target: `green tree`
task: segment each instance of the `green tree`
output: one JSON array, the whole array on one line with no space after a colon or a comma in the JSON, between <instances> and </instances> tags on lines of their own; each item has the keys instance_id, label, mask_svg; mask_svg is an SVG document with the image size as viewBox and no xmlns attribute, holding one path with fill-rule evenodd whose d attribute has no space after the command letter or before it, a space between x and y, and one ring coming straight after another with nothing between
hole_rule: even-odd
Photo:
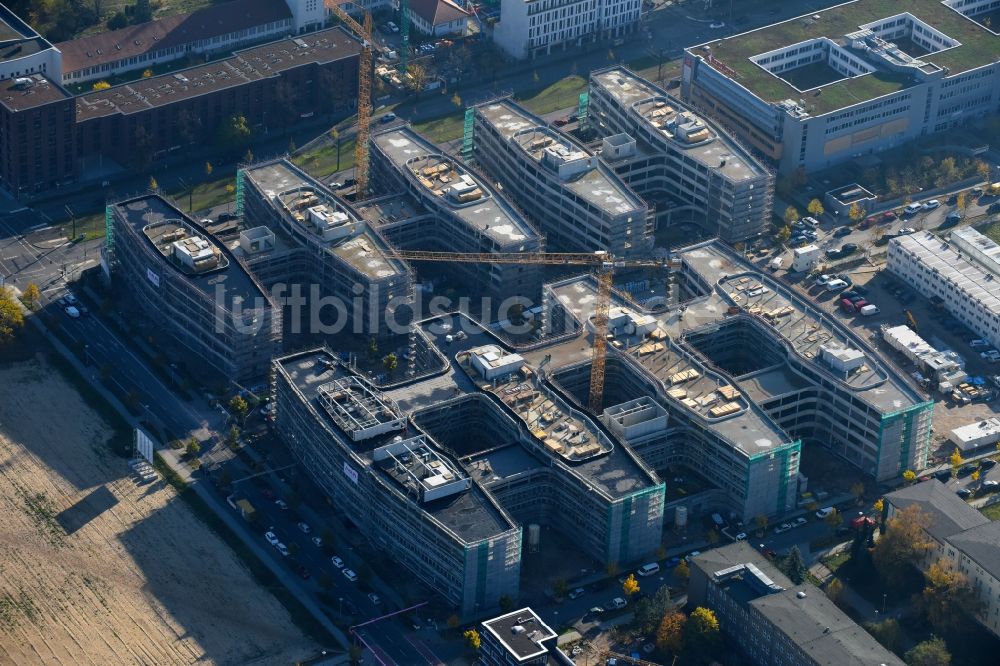
<instances>
[{"instance_id":1,"label":"green tree","mask_svg":"<svg viewBox=\"0 0 1000 666\"><path fill-rule=\"evenodd\" d=\"M379 348L378 344L375 338L371 337L369 340L368 349L369 354L373 356L377 356Z\"/></svg>"},{"instance_id":2,"label":"green tree","mask_svg":"<svg viewBox=\"0 0 1000 666\"><path fill-rule=\"evenodd\" d=\"M824 591L829 599L837 605L842 597L844 586L838 578L831 578L824 588Z\"/></svg>"},{"instance_id":3,"label":"green tree","mask_svg":"<svg viewBox=\"0 0 1000 666\"><path fill-rule=\"evenodd\" d=\"M807 207L807 211L812 215L817 217L823 215L824 209L822 202L817 198L813 198L809 203Z\"/></svg>"},{"instance_id":4,"label":"green tree","mask_svg":"<svg viewBox=\"0 0 1000 666\"><path fill-rule=\"evenodd\" d=\"M128 23L128 20L124 12L118 11L108 19L106 24L109 30L118 30L127 27Z\"/></svg>"},{"instance_id":5,"label":"green tree","mask_svg":"<svg viewBox=\"0 0 1000 666\"><path fill-rule=\"evenodd\" d=\"M921 642L904 654L904 661L910 666L951 666L951 655L943 639L936 637L932 637L931 639Z\"/></svg>"},{"instance_id":6,"label":"green tree","mask_svg":"<svg viewBox=\"0 0 1000 666\"><path fill-rule=\"evenodd\" d=\"M287 544L287 548L290 556L295 557L299 553L300 549L299 545L295 542L291 542Z\"/></svg>"},{"instance_id":7,"label":"green tree","mask_svg":"<svg viewBox=\"0 0 1000 666\"><path fill-rule=\"evenodd\" d=\"M660 621L672 608L668 585L663 585L652 596L641 598L636 602L634 614L636 627L643 633L651 633L656 629Z\"/></svg>"},{"instance_id":8,"label":"green tree","mask_svg":"<svg viewBox=\"0 0 1000 666\"><path fill-rule=\"evenodd\" d=\"M703 607L697 607L690 615L684 627L683 638L686 653L699 660L710 661L721 644L720 626L714 612L710 609Z\"/></svg>"},{"instance_id":9,"label":"green tree","mask_svg":"<svg viewBox=\"0 0 1000 666\"><path fill-rule=\"evenodd\" d=\"M133 18L135 23L144 23L152 20L153 16L153 10L151 0L137 0L133 8Z\"/></svg>"},{"instance_id":10,"label":"green tree","mask_svg":"<svg viewBox=\"0 0 1000 666\"><path fill-rule=\"evenodd\" d=\"M684 633L688 618L681 611L672 611L663 616L657 629L655 643L657 648L664 656L678 653L684 648Z\"/></svg>"},{"instance_id":11,"label":"green tree","mask_svg":"<svg viewBox=\"0 0 1000 666\"><path fill-rule=\"evenodd\" d=\"M233 150L240 149L247 145L251 137L251 129L245 116L238 114L233 114L222 121L219 127L218 134L218 142L221 148L225 150Z\"/></svg>"},{"instance_id":12,"label":"green tree","mask_svg":"<svg viewBox=\"0 0 1000 666\"><path fill-rule=\"evenodd\" d=\"M238 445L240 437L240 429L236 425L232 425L229 430L227 434L227 442L230 447L235 447Z\"/></svg>"},{"instance_id":13,"label":"green tree","mask_svg":"<svg viewBox=\"0 0 1000 666\"><path fill-rule=\"evenodd\" d=\"M567 594L569 590L568 583L565 578L560 577L553 581L553 592L557 598L562 598Z\"/></svg>"},{"instance_id":14,"label":"green tree","mask_svg":"<svg viewBox=\"0 0 1000 666\"><path fill-rule=\"evenodd\" d=\"M407 68L407 72L406 85L414 94L418 98L428 82L428 75L423 66L417 63L410 63Z\"/></svg>"},{"instance_id":15,"label":"green tree","mask_svg":"<svg viewBox=\"0 0 1000 666\"><path fill-rule=\"evenodd\" d=\"M971 586L965 574L957 569L951 561L939 559L930 566L925 575L925 586L920 598L920 605L931 627L938 633L947 633L967 624L982 609L982 605Z\"/></svg>"},{"instance_id":16,"label":"green tree","mask_svg":"<svg viewBox=\"0 0 1000 666\"><path fill-rule=\"evenodd\" d=\"M238 394L233 396L229 403L230 411L236 414L241 423L244 421L249 411L249 402L240 395Z\"/></svg>"},{"instance_id":17,"label":"green tree","mask_svg":"<svg viewBox=\"0 0 1000 666\"><path fill-rule=\"evenodd\" d=\"M446 621L447 625L450 629L455 629L459 626L460 622L459 617L455 614L453 614L448 617Z\"/></svg>"},{"instance_id":18,"label":"green tree","mask_svg":"<svg viewBox=\"0 0 1000 666\"><path fill-rule=\"evenodd\" d=\"M794 584L801 584L806 578L808 571L803 559L800 551L797 545L793 545L789 551L788 555L780 562L779 568Z\"/></svg>"},{"instance_id":19,"label":"green tree","mask_svg":"<svg viewBox=\"0 0 1000 666\"><path fill-rule=\"evenodd\" d=\"M463 634L463 638L467 647L473 650L479 650L481 645L481 639L477 630L473 628L465 631Z\"/></svg>"},{"instance_id":20,"label":"green tree","mask_svg":"<svg viewBox=\"0 0 1000 666\"><path fill-rule=\"evenodd\" d=\"M893 652L898 652L902 646L902 632L898 621L893 618L889 618L880 622L865 623L864 628L884 647Z\"/></svg>"},{"instance_id":21,"label":"green tree","mask_svg":"<svg viewBox=\"0 0 1000 666\"><path fill-rule=\"evenodd\" d=\"M634 574L630 573L623 583L622 585L622 589L627 598L632 596L640 591L640 586Z\"/></svg>"},{"instance_id":22,"label":"green tree","mask_svg":"<svg viewBox=\"0 0 1000 666\"><path fill-rule=\"evenodd\" d=\"M506 613L511 611L514 607L514 601L510 596L505 594L500 597L498 602L498 606L502 613Z\"/></svg>"},{"instance_id":23,"label":"green tree","mask_svg":"<svg viewBox=\"0 0 1000 666\"><path fill-rule=\"evenodd\" d=\"M785 210L783 218L787 225L798 220L800 216L798 210L793 206L788 206Z\"/></svg>"},{"instance_id":24,"label":"green tree","mask_svg":"<svg viewBox=\"0 0 1000 666\"><path fill-rule=\"evenodd\" d=\"M779 229L776 235L776 240L782 244L787 243L791 236L792 232L790 226L786 225Z\"/></svg>"},{"instance_id":25,"label":"green tree","mask_svg":"<svg viewBox=\"0 0 1000 666\"><path fill-rule=\"evenodd\" d=\"M23 328L24 322L23 312L19 304L13 294L12 290L6 287L0 287L0 343L8 343L12 341L17 333Z\"/></svg>"},{"instance_id":26,"label":"green tree","mask_svg":"<svg viewBox=\"0 0 1000 666\"><path fill-rule=\"evenodd\" d=\"M200 454L201 450L201 446L199 442L196 437L191 437L186 444L185 451L187 458L196 458Z\"/></svg>"},{"instance_id":27,"label":"green tree","mask_svg":"<svg viewBox=\"0 0 1000 666\"><path fill-rule=\"evenodd\" d=\"M390 353L383 358L383 366L387 372L392 373L398 366L398 361L397 357L395 353Z\"/></svg>"},{"instance_id":28,"label":"green tree","mask_svg":"<svg viewBox=\"0 0 1000 666\"><path fill-rule=\"evenodd\" d=\"M832 531L836 531L844 522L841 514L838 510L834 509L824 518L824 521L830 529Z\"/></svg>"},{"instance_id":29,"label":"green tree","mask_svg":"<svg viewBox=\"0 0 1000 666\"><path fill-rule=\"evenodd\" d=\"M887 586L891 588L898 588L910 567L916 566L933 547L925 532L930 523L930 516L914 504L903 509L887 520L886 525L872 552L873 563Z\"/></svg>"},{"instance_id":30,"label":"green tree","mask_svg":"<svg viewBox=\"0 0 1000 666\"><path fill-rule=\"evenodd\" d=\"M754 522L758 530L758 534L762 536L768 525L768 516L761 514L754 517Z\"/></svg>"}]
</instances>

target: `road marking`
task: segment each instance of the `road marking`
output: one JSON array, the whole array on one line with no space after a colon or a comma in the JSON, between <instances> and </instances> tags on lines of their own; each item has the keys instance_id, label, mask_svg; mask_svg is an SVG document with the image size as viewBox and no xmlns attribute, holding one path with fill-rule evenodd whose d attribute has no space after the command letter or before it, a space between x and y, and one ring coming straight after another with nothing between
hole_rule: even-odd
<instances>
[{"instance_id":1,"label":"road marking","mask_svg":"<svg viewBox=\"0 0 1000 666\"><path fill-rule=\"evenodd\" d=\"M445 666L445 663L441 660L428 648L420 641L414 637L411 638L412 634L405 634L404 632L403 636L418 653L432 666Z\"/></svg>"}]
</instances>

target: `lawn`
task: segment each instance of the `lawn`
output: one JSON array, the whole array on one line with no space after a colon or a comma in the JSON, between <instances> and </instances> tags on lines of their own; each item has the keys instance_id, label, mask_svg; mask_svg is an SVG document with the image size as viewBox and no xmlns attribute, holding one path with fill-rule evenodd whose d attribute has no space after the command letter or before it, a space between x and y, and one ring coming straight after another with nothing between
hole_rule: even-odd
<instances>
[{"instance_id":1,"label":"lawn","mask_svg":"<svg viewBox=\"0 0 1000 666\"><path fill-rule=\"evenodd\" d=\"M983 515L992 521L1000 520L1000 503L996 503L989 505L982 508L981 511Z\"/></svg>"},{"instance_id":2,"label":"lawn","mask_svg":"<svg viewBox=\"0 0 1000 666\"><path fill-rule=\"evenodd\" d=\"M207 209L235 200L235 179L231 176L227 176L217 180L204 182L196 185L191 193L185 188L178 188L168 191L167 195L175 200L178 207L189 212Z\"/></svg>"},{"instance_id":3,"label":"lawn","mask_svg":"<svg viewBox=\"0 0 1000 666\"><path fill-rule=\"evenodd\" d=\"M338 151L335 142L325 142L317 147L301 153L292 158L292 162L314 177L324 179L334 173L347 169L353 168L355 163L355 138L341 139L339 166L338 170Z\"/></svg>"},{"instance_id":4,"label":"lawn","mask_svg":"<svg viewBox=\"0 0 1000 666\"><path fill-rule=\"evenodd\" d=\"M83 240L90 240L98 238L103 238L105 234L105 214L103 212L83 217L77 218L75 225L75 238L83 236ZM72 222L65 222L61 228L66 237L71 240L74 238L74 226Z\"/></svg>"},{"instance_id":5,"label":"lawn","mask_svg":"<svg viewBox=\"0 0 1000 666\"><path fill-rule=\"evenodd\" d=\"M461 138L464 132L464 112L455 113L439 118L420 122L413 125L414 130L426 137L435 143L442 143L455 140Z\"/></svg>"},{"instance_id":6,"label":"lawn","mask_svg":"<svg viewBox=\"0 0 1000 666\"><path fill-rule=\"evenodd\" d=\"M1000 243L1000 220L996 220L991 223L979 229L982 234L990 238L995 242Z\"/></svg>"},{"instance_id":7,"label":"lawn","mask_svg":"<svg viewBox=\"0 0 1000 666\"><path fill-rule=\"evenodd\" d=\"M526 108L536 114L540 115L563 109L578 106L579 94L587 89L587 80L577 75L570 75L536 92L528 93L527 97L521 96L518 101Z\"/></svg>"},{"instance_id":8,"label":"lawn","mask_svg":"<svg viewBox=\"0 0 1000 666\"><path fill-rule=\"evenodd\" d=\"M837 553L826 557L821 560L825 566L833 572L835 572L848 561L850 560L850 553L849 549L845 549Z\"/></svg>"}]
</instances>

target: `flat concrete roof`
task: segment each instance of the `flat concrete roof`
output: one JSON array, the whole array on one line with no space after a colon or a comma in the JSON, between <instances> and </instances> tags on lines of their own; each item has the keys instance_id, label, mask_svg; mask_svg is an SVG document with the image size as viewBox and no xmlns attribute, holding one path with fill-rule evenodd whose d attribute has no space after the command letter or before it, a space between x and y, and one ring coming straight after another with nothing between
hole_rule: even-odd
<instances>
[{"instance_id":1,"label":"flat concrete roof","mask_svg":"<svg viewBox=\"0 0 1000 666\"><path fill-rule=\"evenodd\" d=\"M526 155L537 162L542 160L543 149L533 147L536 141L549 142L549 146L556 146L575 158L591 158L594 154L567 136L547 127L543 121L510 100L504 99L479 105L475 109L507 139L513 139ZM637 215L645 213L646 205L618 176L601 162L563 181L564 187L599 209L616 216L633 212Z\"/></svg>"},{"instance_id":2,"label":"flat concrete roof","mask_svg":"<svg viewBox=\"0 0 1000 666\"><path fill-rule=\"evenodd\" d=\"M591 73L590 84L600 86L625 109L636 113L652 134L671 144L686 155L706 166L717 170L727 178L736 182L761 176L764 172L749 155L729 137L723 134L709 121L656 85L643 79L624 67L616 67ZM703 124L709 135L707 140L689 144L674 136L662 127L667 119L675 117L679 113L687 113ZM669 114L662 116L655 115L666 109L672 109Z\"/></svg>"},{"instance_id":3,"label":"flat concrete roof","mask_svg":"<svg viewBox=\"0 0 1000 666\"><path fill-rule=\"evenodd\" d=\"M396 478L373 462L372 452L374 448L391 442L396 433L392 433L359 442L351 442L319 400L320 388L336 379L350 376L343 368L333 363L334 357L322 349L277 359L277 363L327 426L337 437L341 446L354 452L388 486L395 488L405 496ZM443 498L425 502L417 502L410 498L406 498L466 542L475 542L497 535L515 527L498 506L474 484L470 489ZM425 444L433 446L436 456L447 457L432 438L425 436ZM460 467L457 462L449 460L451 464Z\"/></svg>"},{"instance_id":4,"label":"flat concrete roof","mask_svg":"<svg viewBox=\"0 0 1000 666\"><path fill-rule=\"evenodd\" d=\"M209 93L277 75L284 71L312 63L322 64L359 55L361 48L359 42L341 28L332 28L239 51L229 58L166 74L116 86L108 89L83 95L77 98L77 120L82 121L115 113L131 114Z\"/></svg>"},{"instance_id":5,"label":"flat concrete roof","mask_svg":"<svg viewBox=\"0 0 1000 666\"><path fill-rule=\"evenodd\" d=\"M793 348L798 358L826 376L841 382L859 397L887 414L925 401L895 370L883 363L876 353L861 337L809 303L786 286L766 275L724 248L716 241L710 241L679 252L682 262L714 288L693 313L699 325L711 321L711 317L721 318L732 305L764 321L764 314L791 307L790 313L772 318L766 328L774 331ZM830 367L820 360L819 346L823 344L858 349L866 355L866 361L862 368L845 377L832 371ZM736 290L735 285L745 286L743 290ZM747 285L756 285L755 289L746 289Z\"/></svg>"},{"instance_id":6,"label":"flat concrete roof","mask_svg":"<svg viewBox=\"0 0 1000 666\"><path fill-rule=\"evenodd\" d=\"M372 141L390 160L395 168L406 178L420 184L412 170L414 164L419 164L422 169L437 165L449 165L448 173L467 175L474 181L483 194L481 198L467 205L454 205L447 197L437 195L428 189L423 204L459 218L477 231L487 235L502 245L512 245L538 238L538 234L524 218L486 182L476 175L468 172L458 159L444 154L409 127L402 127L378 133L372 137Z\"/></svg>"},{"instance_id":7,"label":"flat concrete roof","mask_svg":"<svg viewBox=\"0 0 1000 666\"><path fill-rule=\"evenodd\" d=\"M151 242L143 231L147 225L171 221L180 221L182 225L193 230L215 247L228 259L228 265L224 268L203 273L189 273L164 258L161 263L165 270L174 271L190 284L196 287L211 300L215 300L217 291L221 287L225 299L224 306L231 310L235 303L240 302L244 308L257 307L254 300L258 299L270 306L265 293L253 278L233 256L229 249L217 242L200 226L178 209L158 195L147 195L124 201L115 205L127 224L131 225L145 242Z\"/></svg>"},{"instance_id":8,"label":"flat concrete roof","mask_svg":"<svg viewBox=\"0 0 1000 666\"><path fill-rule=\"evenodd\" d=\"M310 190L316 195L321 203L347 214L349 218L357 223L356 232L349 237L326 242L327 250L363 275L375 280L397 275L407 274L409 270L405 263L393 257L385 241L369 229L365 222L357 222L360 217L347 203L337 197L325 186L284 158L247 169L245 174L254 181L266 195L272 207L277 207L272 197L280 199L288 193ZM323 242L319 235L313 234L316 242ZM286 214L280 208L278 214Z\"/></svg>"}]
</instances>

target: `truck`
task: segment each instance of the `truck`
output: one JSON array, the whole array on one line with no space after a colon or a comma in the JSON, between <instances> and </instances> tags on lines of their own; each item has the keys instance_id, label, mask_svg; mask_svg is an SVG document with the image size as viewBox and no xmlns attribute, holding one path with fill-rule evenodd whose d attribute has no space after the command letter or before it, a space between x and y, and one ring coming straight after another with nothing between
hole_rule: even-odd
<instances>
[{"instance_id":1,"label":"truck","mask_svg":"<svg viewBox=\"0 0 1000 666\"><path fill-rule=\"evenodd\" d=\"M769 266L772 271L777 271L782 267L783 261L783 257L775 257L769 262Z\"/></svg>"}]
</instances>

